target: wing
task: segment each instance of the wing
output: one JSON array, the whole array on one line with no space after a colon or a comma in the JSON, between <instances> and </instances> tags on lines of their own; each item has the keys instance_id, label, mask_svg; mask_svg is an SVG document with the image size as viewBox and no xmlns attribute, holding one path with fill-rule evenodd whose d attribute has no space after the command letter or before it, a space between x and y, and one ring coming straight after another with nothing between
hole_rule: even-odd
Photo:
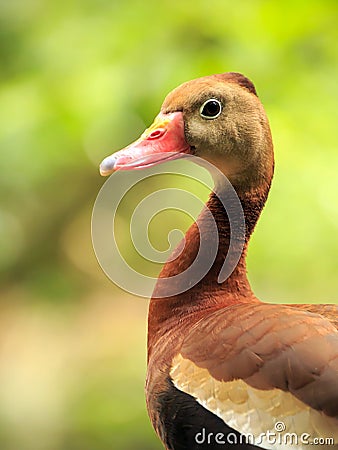
<instances>
[{"instance_id":1,"label":"wing","mask_svg":"<svg viewBox=\"0 0 338 450\"><path fill-rule=\"evenodd\" d=\"M286 306L299 309L308 311L313 313L318 314L326 318L338 329L338 305L334 304L291 304L289 305L284 305Z\"/></svg>"},{"instance_id":2,"label":"wing","mask_svg":"<svg viewBox=\"0 0 338 450\"><path fill-rule=\"evenodd\" d=\"M299 436L308 432L310 441L317 438L334 438L338 444L338 332L331 322L320 315L288 306L259 303L257 304L240 304L220 310L201 320L194 326L184 341L180 351L173 360L170 374L174 384L178 389L194 397L202 406L222 419L229 426L243 434L250 433L257 439L262 439L261 446L265 448L276 448L264 437L260 437L261 433L276 432L278 423L282 422L285 433L295 433Z\"/></svg>"}]
</instances>

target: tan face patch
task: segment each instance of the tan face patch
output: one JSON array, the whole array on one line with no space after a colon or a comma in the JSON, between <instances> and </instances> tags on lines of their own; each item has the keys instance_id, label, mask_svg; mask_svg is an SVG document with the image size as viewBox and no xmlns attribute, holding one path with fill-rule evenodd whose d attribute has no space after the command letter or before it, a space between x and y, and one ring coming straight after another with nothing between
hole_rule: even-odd
<instances>
[{"instance_id":1,"label":"tan face patch","mask_svg":"<svg viewBox=\"0 0 338 450\"><path fill-rule=\"evenodd\" d=\"M323 438L333 438L334 442L338 443L338 421L334 418L328 417L323 413L315 410L302 402L290 393L279 389L261 390L252 387L240 379L227 382L215 380L206 369L200 368L191 361L183 358L181 353L174 358L170 375L176 388L194 397L205 408L222 419L227 425L243 434L250 434L254 436L258 445L267 449L279 449L286 448L309 449L310 445L300 441L303 434L310 435L307 439L311 443L314 439ZM278 436L284 433L295 433L298 438L298 445L293 441L294 445L285 446L283 436ZM260 435L267 432L276 433L280 443L271 444L268 438ZM285 428L282 433L278 433L276 424L281 422L284 424ZM321 445L320 448L334 448L334 446Z\"/></svg>"}]
</instances>

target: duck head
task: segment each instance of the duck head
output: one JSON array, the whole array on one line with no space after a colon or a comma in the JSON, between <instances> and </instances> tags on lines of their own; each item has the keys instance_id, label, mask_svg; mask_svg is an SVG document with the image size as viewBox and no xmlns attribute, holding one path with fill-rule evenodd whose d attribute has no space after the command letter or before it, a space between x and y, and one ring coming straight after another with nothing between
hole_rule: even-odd
<instances>
[{"instance_id":1,"label":"duck head","mask_svg":"<svg viewBox=\"0 0 338 450\"><path fill-rule=\"evenodd\" d=\"M226 175L232 184L239 189L251 190L263 185L269 188L273 173L273 148L269 124L263 107L257 96L255 88L250 80L238 73L224 73L196 79L185 83L176 88L167 96L155 121L142 135L138 140L121 150L104 159L100 167L101 174L105 176L118 169L127 170L144 168L164 161L183 157L187 154L193 154L213 164Z\"/></svg>"}]
</instances>

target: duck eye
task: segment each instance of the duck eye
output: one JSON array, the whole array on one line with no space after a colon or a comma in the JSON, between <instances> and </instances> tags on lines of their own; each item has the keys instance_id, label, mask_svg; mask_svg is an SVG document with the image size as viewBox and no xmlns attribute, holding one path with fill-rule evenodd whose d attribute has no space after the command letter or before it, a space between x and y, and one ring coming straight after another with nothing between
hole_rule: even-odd
<instances>
[{"instance_id":1,"label":"duck eye","mask_svg":"<svg viewBox=\"0 0 338 450\"><path fill-rule=\"evenodd\" d=\"M222 109L222 105L220 101L216 99L208 99L208 100L204 102L200 109L200 114L203 118L208 119L214 119L218 117L221 113Z\"/></svg>"}]
</instances>

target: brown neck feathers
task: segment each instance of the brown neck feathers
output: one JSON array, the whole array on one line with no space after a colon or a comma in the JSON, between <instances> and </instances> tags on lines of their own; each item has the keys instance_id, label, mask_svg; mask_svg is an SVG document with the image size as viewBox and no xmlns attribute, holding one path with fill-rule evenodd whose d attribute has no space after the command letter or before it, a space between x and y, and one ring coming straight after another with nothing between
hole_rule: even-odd
<instances>
[{"instance_id":1,"label":"brown neck feathers","mask_svg":"<svg viewBox=\"0 0 338 450\"><path fill-rule=\"evenodd\" d=\"M215 309L242 301L258 301L253 295L246 274L246 253L249 240L266 200L270 186L266 185L238 195L243 210L245 221L245 228L242 234L243 239L233 244L240 246L241 252L240 257L231 274L224 282L220 283L218 278L229 249L231 236L231 229L241 225L229 222L230 213L234 205L221 202L215 192L211 194L209 201L194 224L190 227L185 236L185 242L178 246L175 252L178 256L165 264L161 272L150 303L148 336L150 344L158 333L162 333L173 321L178 321L184 318L192 317L207 309ZM193 273L201 273L206 270L205 275L195 284L193 278L183 278L182 284L177 286L181 292L173 296L166 296L166 284L171 282L170 278L184 272L193 265L195 265ZM199 259L198 254L202 239L206 239L207 247L211 250L217 245L216 255L203 254ZM205 268L205 260L213 259L209 267ZM162 283L162 279L169 279Z\"/></svg>"}]
</instances>

